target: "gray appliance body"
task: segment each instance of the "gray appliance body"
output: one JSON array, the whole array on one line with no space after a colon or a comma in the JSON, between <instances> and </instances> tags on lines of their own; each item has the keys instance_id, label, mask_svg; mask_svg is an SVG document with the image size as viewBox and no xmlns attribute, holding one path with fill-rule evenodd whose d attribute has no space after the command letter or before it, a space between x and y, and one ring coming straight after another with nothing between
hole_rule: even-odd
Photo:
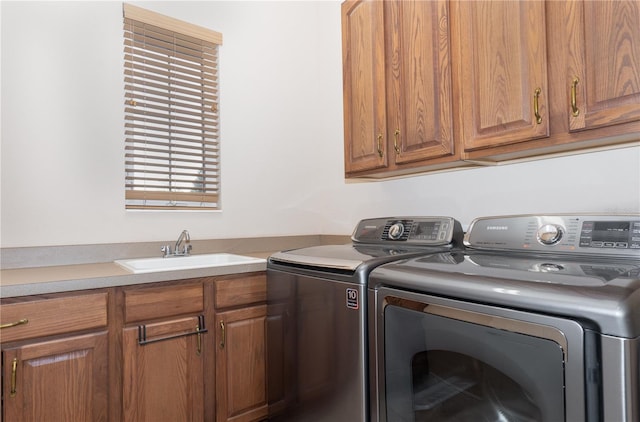
<instances>
[{"instance_id":1,"label":"gray appliance body","mask_svg":"<svg viewBox=\"0 0 640 422\"><path fill-rule=\"evenodd\" d=\"M551 216L508 216L474 220L465 238L466 250L441 253L389 263L373 270L369 277L371 389L372 421L524 420L529 421L640 421L640 216L555 215Z\"/></svg>"},{"instance_id":2,"label":"gray appliance body","mask_svg":"<svg viewBox=\"0 0 640 422\"><path fill-rule=\"evenodd\" d=\"M327 245L280 252L271 256L267 266L267 290L268 306L267 329L267 380L270 421L323 422L369 422L368 386L367 285L368 274L377 266L400 259L448 250L462 243L462 231L458 222L448 217L392 217L362 220L352 235L353 243L342 245Z\"/></svg>"}]
</instances>

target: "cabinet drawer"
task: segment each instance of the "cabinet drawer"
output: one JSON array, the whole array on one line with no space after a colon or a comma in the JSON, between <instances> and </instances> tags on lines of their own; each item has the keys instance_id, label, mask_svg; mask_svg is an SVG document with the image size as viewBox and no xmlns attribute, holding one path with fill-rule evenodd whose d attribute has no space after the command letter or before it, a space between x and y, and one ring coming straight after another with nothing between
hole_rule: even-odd
<instances>
[{"instance_id":1,"label":"cabinet drawer","mask_svg":"<svg viewBox=\"0 0 640 422\"><path fill-rule=\"evenodd\" d=\"M107 292L91 294L36 300L25 302L6 304L2 305L0 315L1 324L11 324L23 320L28 322L17 325L3 328L1 334L3 343L11 341L58 334L103 327L107 326Z\"/></svg>"},{"instance_id":2,"label":"cabinet drawer","mask_svg":"<svg viewBox=\"0 0 640 422\"><path fill-rule=\"evenodd\" d=\"M187 285L179 285L145 288L130 290L125 290L125 322L128 323L139 321L155 319L186 314L201 313L204 307L202 283Z\"/></svg>"},{"instance_id":3,"label":"cabinet drawer","mask_svg":"<svg viewBox=\"0 0 640 422\"><path fill-rule=\"evenodd\" d=\"M258 275L233 277L221 279L215 281L215 308L223 308L249 304L266 301L266 274L256 274Z\"/></svg>"}]
</instances>

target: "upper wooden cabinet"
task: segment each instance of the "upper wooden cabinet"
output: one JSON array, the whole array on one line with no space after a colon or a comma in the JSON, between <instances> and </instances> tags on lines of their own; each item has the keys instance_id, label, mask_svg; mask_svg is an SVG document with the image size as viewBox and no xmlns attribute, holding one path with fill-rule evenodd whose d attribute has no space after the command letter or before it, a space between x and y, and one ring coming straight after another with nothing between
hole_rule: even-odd
<instances>
[{"instance_id":1,"label":"upper wooden cabinet","mask_svg":"<svg viewBox=\"0 0 640 422\"><path fill-rule=\"evenodd\" d=\"M456 94L460 102L459 120L460 124L459 135L464 142L465 151L472 151L477 149L515 143L548 136L549 128L548 104L547 59L545 25L545 3L540 1L463 1L452 3L455 9L454 22L457 56L458 82Z\"/></svg>"},{"instance_id":2,"label":"upper wooden cabinet","mask_svg":"<svg viewBox=\"0 0 640 422\"><path fill-rule=\"evenodd\" d=\"M452 98L449 31L449 9L447 1L402 1L390 1L385 3L385 24L390 30L387 40L387 90L388 136L394 149L389 152L394 158L396 165L454 155L452 120Z\"/></svg>"},{"instance_id":3,"label":"upper wooden cabinet","mask_svg":"<svg viewBox=\"0 0 640 422\"><path fill-rule=\"evenodd\" d=\"M383 173L401 174L414 168L429 165L444 165L457 159L452 127L451 64L449 36L449 1L371 1L359 0L344 2L342 8L345 131L345 169L347 175Z\"/></svg>"},{"instance_id":4,"label":"upper wooden cabinet","mask_svg":"<svg viewBox=\"0 0 640 422\"><path fill-rule=\"evenodd\" d=\"M638 140L640 128L640 4L636 1L595 2L591 1L538 1L532 2L492 1L452 1L452 42L454 53L454 99L458 99L456 132L464 142L464 159L476 162L495 162L609 146Z\"/></svg>"},{"instance_id":5,"label":"upper wooden cabinet","mask_svg":"<svg viewBox=\"0 0 640 422\"><path fill-rule=\"evenodd\" d=\"M345 170L347 174L386 167L388 162L386 141L385 82L384 33L382 29L384 25L384 3L376 1L356 1L342 3L343 60L345 155Z\"/></svg>"},{"instance_id":6,"label":"upper wooden cabinet","mask_svg":"<svg viewBox=\"0 0 640 422\"><path fill-rule=\"evenodd\" d=\"M566 2L565 8L568 48L566 81L571 100L569 119L570 130L589 129L640 120L640 4L637 0L621 1L602 1Z\"/></svg>"},{"instance_id":7,"label":"upper wooden cabinet","mask_svg":"<svg viewBox=\"0 0 640 422\"><path fill-rule=\"evenodd\" d=\"M582 1L503 1L499 0L383 1L348 0L342 4L345 141L345 171L347 177L386 177L446 168L485 164L631 143L639 141L640 125L640 4L637 0L606 2Z\"/></svg>"}]
</instances>

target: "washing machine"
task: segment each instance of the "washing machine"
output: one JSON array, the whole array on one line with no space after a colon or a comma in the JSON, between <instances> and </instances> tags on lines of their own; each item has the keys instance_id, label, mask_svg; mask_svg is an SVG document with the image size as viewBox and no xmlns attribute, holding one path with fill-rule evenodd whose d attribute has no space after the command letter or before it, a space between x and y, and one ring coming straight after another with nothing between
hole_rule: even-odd
<instances>
[{"instance_id":1,"label":"washing machine","mask_svg":"<svg viewBox=\"0 0 640 422\"><path fill-rule=\"evenodd\" d=\"M360 221L353 232L351 243L339 245L325 245L279 252L270 257L267 266L267 290L268 306L267 329L267 385L270 420L304 422L369 422L368 329L367 279L370 271L382 264L406 258L451 250L462 247L463 232L460 223L452 217L374 217Z\"/></svg>"}]
</instances>

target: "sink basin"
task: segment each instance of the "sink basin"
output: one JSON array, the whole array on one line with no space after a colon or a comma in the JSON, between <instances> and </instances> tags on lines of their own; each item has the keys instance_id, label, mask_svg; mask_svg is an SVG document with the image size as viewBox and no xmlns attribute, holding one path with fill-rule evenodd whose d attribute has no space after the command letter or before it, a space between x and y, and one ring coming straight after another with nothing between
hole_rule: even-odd
<instances>
[{"instance_id":1,"label":"sink basin","mask_svg":"<svg viewBox=\"0 0 640 422\"><path fill-rule=\"evenodd\" d=\"M134 273L143 273L165 271L184 270L202 268L231 266L247 264L266 263L265 259L225 253L218 253L214 254L207 254L169 257L165 258L161 257L126 259L113 261L117 264Z\"/></svg>"}]
</instances>

